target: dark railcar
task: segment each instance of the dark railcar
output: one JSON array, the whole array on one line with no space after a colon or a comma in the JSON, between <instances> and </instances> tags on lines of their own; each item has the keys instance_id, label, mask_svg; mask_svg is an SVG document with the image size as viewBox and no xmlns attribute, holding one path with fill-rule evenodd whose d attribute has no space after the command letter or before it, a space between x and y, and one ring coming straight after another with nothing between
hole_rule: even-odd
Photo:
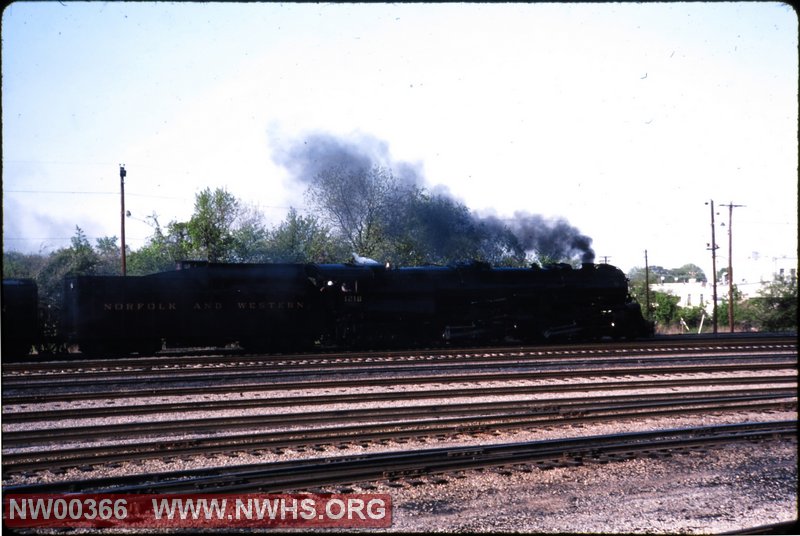
<instances>
[{"instance_id":1,"label":"dark railcar","mask_svg":"<svg viewBox=\"0 0 800 536\"><path fill-rule=\"evenodd\" d=\"M110 353L151 353L163 347L227 346L236 343L251 351L306 347L314 342L315 330L311 327L321 322L314 317L320 312L314 302L317 297L306 275L306 265L288 264L216 264L189 262L180 264L178 270L137 277L72 277L65 280L65 315L62 322L67 340L80 346L82 352L93 354Z\"/></svg>"},{"instance_id":2,"label":"dark railcar","mask_svg":"<svg viewBox=\"0 0 800 536\"><path fill-rule=\"evenodd\" d=\"M40 340L40 329L38 317L38 287L32 279L2 279L2 321L0 325L0 342L3 346L0 350L3 359L18 358L29 354L31 350Z\"/></svg>"}]
</instances>

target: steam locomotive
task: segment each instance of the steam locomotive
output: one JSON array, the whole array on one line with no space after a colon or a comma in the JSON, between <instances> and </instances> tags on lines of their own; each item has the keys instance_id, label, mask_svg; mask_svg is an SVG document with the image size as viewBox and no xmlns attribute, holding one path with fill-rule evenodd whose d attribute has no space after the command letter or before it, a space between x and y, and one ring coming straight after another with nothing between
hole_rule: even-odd
<instances>
[{"instance_id":1,"label":"steam locomotive","mask_svg":"<svg viewBox=\"0 0 800 536\"><path fill-rule=\"evenodd\" d=\"M566 264L520 268L495 268L480 262L456 265L395 268L372 262L343 264L219 264L183 260L171 271L142 276L77 276L64 279L62 309L54 338L61 346L90 355L150 355L165 348L238 347L250 352L298 351L319 348L381 348L444 344L478 344L558 340L642 337L652 335L652 325L643 318L639 305L629 297L626 275L611 265L584 264L577 270ZM2 354L26 354L45 339L38 324L36 284L30 280L3 280Z\"/></svg>"}]
</instances>

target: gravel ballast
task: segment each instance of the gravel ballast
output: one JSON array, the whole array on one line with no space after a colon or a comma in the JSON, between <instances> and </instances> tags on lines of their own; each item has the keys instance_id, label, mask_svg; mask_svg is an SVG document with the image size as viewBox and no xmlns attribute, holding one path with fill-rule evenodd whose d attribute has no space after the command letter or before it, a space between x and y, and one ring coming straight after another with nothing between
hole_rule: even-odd
<instances>
[{"instance_id":1,"label":"gravel ballast","mask_svg":"<svg viewBox=\"0 0 800 536\"><path fill-rule=\"evenodd\" d=\"M716 533L793 520L797 515L797 446L795 441L770 441L756 444L728 446L707 451L678 454L662 459L642 458L602 465L592 464L574 467L559 467L548 470L512 471L507 474L492 470L464 473L463 478L449 478L445 484L390 488L394 503L394 531L594 533Z\"/></svg>"}]
</instances>

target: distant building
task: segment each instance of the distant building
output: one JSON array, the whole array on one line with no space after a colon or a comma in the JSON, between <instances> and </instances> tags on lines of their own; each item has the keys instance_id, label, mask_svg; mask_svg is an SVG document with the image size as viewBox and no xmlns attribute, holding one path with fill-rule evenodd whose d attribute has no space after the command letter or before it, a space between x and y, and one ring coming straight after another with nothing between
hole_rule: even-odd
<instances>
[{"instance_id":1,"label":"distant building","mask_svg":"<svg viewBox=\"0 0 800 536\"><path fill-rule=\"evenodd\" d=\"M745 298L757 296L759 291L763 288L765 284L774 281L776 277L782 277L796 279L798 274L798 258L785 256L779 257L762 256L757 252L753 252L742 265L741 269L734 265L734 283ZM724 282L727 286L727 278Z\"/></svg>"},{"instance_id":2,"label":"distant building","mask_svg":"<svg viewBox=\"0 0 800 536\"><path fill-rule=\"evenodd\" d=\"M745 299L757 297L760 290L767 284L779 277L797 278L798 259L794 257L763 257L754 252L741 267L734 265L734 283L737 289ZM670 294L679 297L678 305L682 307L689 307L702 306L710 314L713 309L713 287L712 282L699 282L693 278L680 282L671 282L665 277L661 282L650 284L651 290ZM721 278L717 283L717 295L718 303L728 298L729 285L727 275L724 271Z\"/></svg>"},{"instance_id":3,"label":"distant building","mask_svg":"<svg viewBox=\"0 0 800 536\"><path fill-rule=\"evenodd\" d=\"M711 283L699 282L696 279L692 278L687 281L681 282L669 282L665 280L660 283L650 285L651 290L669 294L679 297L678 305L681 307L688 307L701 306L710 312L713 308L712 304L713 298L713 288ZM718 300L723 299L721 286L718 281L717 290ZM725 287L725 296L727 296L727 287Z\"/></svg>"}]
</instances>

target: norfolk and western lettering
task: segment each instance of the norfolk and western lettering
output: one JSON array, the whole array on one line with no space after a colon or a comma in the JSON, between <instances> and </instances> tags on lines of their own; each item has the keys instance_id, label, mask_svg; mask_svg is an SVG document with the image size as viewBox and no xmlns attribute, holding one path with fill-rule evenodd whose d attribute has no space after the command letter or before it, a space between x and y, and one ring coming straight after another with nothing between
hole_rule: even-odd
<instances>
[{"instance_id":1,"label":"norfolk and western lettering","mask_svg":"<svg viewBox=\"0 0 800 536\"><path fill-rule=\"evenodd\" d=\"M251 311L282 310L302 310L305 306L304 302L287 300L288 301L254 301L226 303L214 301L208 302L194 302L184 305L169 301L147 302L105 302L102 307L104 312L166 312L184 310L188 308L194 311L222 311L226 310Z\"/></svg>"}]
</instances>

